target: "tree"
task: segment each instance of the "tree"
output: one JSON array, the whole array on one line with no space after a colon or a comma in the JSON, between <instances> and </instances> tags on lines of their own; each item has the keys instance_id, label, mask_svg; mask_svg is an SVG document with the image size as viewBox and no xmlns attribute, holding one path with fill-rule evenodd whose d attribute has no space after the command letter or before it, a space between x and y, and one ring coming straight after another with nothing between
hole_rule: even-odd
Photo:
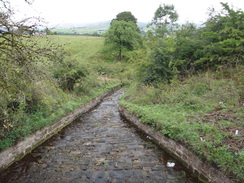
<instances>
[{"instance_id":1,"label":"tree","mask_svg":"<svg viewBox=\"0 0 244 183\"><path fill-rule=\"evenodd\" d=\"M14 11L12 10L8 1L4 0L0 0L0 78L0 134L2 124L6 130L8 126L7 124L11 124L20 119L23 112L31 112L38 106L45 105L46 102L45 97L48 92L47 89L44 93L43 89L47 84L45 83L52 83L52 87L56 82L51 78L51 69L54 64L52 63L61 58L60 57L58 47L53 44L47 42L45 46L41 45L37 37L32 35L40 24L39 18L32 19L31 17L17 22L12 19ZM46 103L51 103L51 100Z\"/></svg>"},{"instance_id":2,"label":"tree","mask_svg":"<svg viewBox=\"0 0 244 183\"><path fill-rule=\"evenodd\" d=\"M142 69L142 72L144 72L144 76L142 77L142 81L147 84L154 83L160 81L167 81L169 84L174 75L178 73L173 69L172 65L174 52L175 52L175 40L171 37L169 37L164 39L159 39L158 41L150 51L148 51L148 59L149 63L146 67Z\"/></svg>"},{"instance_id":3,"label":"tree","mask_svg":"<svg viewBox=\"0 0 244 183\"><path fill-rule=\"evenodd\" d=\"M137 20L132 13L128 11L126 11L119 13L116 17L116 18L111 21L111 25L114 21L121 21L132 22L136 24L137 24Z\"/></svg>"},{"instance_id":4,"label":"tree","mask_svg":"<svg viewBox=\"0 0 244 183\"><path fill-rule=\"evenodd\" d=\"M154 15L153 19L148 26L152 29L146 34L146 39L148 47L147 52L148 57L147 59L149 63L147 67L140 70L145 73L143 78L142 76L142 81L146 83L150 83L160 81L166 81L169 83L174 76L177 72L173 68L173 57L175 49L175 41L173 33L178 16L177 12L174 10L174 5L160 5L156 11Z\"/></svg>"},{"instance_id":5,"label":"tree","mask_svg":"<svg viewBox=\"0 0 244 183\"><path fill-rule=\"evenodd\" d=\"M139 47L141 39L141 35L139 33L137 29L137 25L131 21L127 22L123 20L121 21L114 21L110 26L108 31L105 36L105 43L107 46L111 46L111 47L113 51L117 56L118 60L121 60L123 56L127 51L131 51Z\"/></svg>"},{"instance_id":6,"label":"tree","mask_svg":"<svg viewBox=\"0 0 244 183\"><path fill-rule=\"evenodd\" d=\"M197 51L201 57L196 61L195 66L200 69L207 68L211 68L216 69L225 66L225 67L229 66L233 66L239 64L243 64L244 56L244 12L240 10L235 10L231 9L227 3L221 3L223 10L220 12L215 12L213 9L210 13L210 17L205 24L205 27L201 29L202 33L202 42L203 46L202 49Z\"/></svg>"},{"instance_id":7,"label":"tree","mask_svg":"<svg viewBox=\"0 0 244 183\"><path fill-rule=\"evenodd\" d=\"M113 22L118 21L132 22L136 25L138 33L139 31L140 33L140 29L137 24L137 20L134 15L130 12L129 11L125 11L120 13L116 16L116 18L112 20L110 25L112 25Z\"/></svg>"},{"instance_id":8,"label":"tree","mask_svg":"<svg viewBox=\"0 0 244 183\"><path fill-rule=\"evenodd\" d=\"M161 4L158 9L155 12L153 19L149 25L148 26L152 28L155 32L154 33L158 36L166 36L171 32L175 25L175 23L178 19L178 15L174 8L174 5L165 5L165 3L162 7Z\"/></svg>"},{"instance_id":9,"label":"tree","mask_svg":"<svg viewBox=\"0 0 244 183\"><path fill-rule=\"evenodd\" d=\"M174 60L171 65L173 69L178 71L181 75L183 75L187 73L191 73L191 74L195 71L194 66L194 62L198 59L197 56L197 50L200 50L202 47L202 40L198 38L200 38L201 37L201 33L194 24L190 23L187 22L179 27L180 28L175 31L175 42L176 40L175 49L175 53L173 53Z\"/></svg>"}]
</instances>

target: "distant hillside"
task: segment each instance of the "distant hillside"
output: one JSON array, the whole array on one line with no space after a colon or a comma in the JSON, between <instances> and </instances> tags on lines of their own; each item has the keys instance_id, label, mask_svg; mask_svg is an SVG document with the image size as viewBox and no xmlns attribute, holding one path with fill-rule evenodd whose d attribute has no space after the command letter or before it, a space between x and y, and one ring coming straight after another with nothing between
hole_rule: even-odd
<instances>
[{"instance_id":1,"label":"distant hillside","mask_svg":"<svg viewBox=\"0 0 244 183\"><path fill-rule=\"evenodd\" d=\"M51 29L54 34L63 34L82 35L100 35L107 31L110 25L110 21L102 21L104 22L89 23L85 24L71 23L62 24L58 25ZM138 25L142 31L144 31L146 27L147 23L141 22L139 22Z\"/></svg>"}]
</instances>

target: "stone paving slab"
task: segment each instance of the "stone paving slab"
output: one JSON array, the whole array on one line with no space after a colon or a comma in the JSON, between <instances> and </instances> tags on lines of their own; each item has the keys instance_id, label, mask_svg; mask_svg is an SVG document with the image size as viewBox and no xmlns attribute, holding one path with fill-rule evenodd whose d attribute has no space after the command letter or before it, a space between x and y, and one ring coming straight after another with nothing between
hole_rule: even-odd
<instances>
[{"instance_id":1,"label":"stone paving slab","mask_svg":"<svg viewBox=\"0 0 244 183\"><path fill-rule=\"evenodd\" d=\"M11 167L2 173L0 182L14 182L27 183L31 182L35 183L49 182L51 183L74 182L116 183L129 182L146 183L144 182L177 183L188 183L197 182L199 181L190 176L183 166L147 139L138 134L137 130L121 120L118 110L118 101L123 95L123 91L118 91L111 96L106 98L96 109L81 117L43 144L35 149L32 153L27 156L21 161L16 163ZM173 161L177 164L173 169L166 166L168 161Z\"/></svg>"}]
</instances>

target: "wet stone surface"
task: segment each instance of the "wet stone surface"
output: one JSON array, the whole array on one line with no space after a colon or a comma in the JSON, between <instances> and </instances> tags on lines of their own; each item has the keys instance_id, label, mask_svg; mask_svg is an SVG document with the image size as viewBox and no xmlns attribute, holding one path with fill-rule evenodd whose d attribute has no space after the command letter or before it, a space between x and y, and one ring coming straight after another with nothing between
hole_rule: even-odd
<instances>
[{"instance_id":1,"label":"wet stone surface","mask_svg":"<svg viewBox=\"0 0 244 183\"><path fill-rule=\"evenodd\" d=\"M0 182L20 182L27 183L49 182L54 183L71 182L75 183L86 182L106 183L139 182L151 183L155 182L166 183L186 183L197 182L199 181L189 176L190 173L183 168L181 164L168 155L161 149L152 143L148 138L137 132L137 130L121 120L118 110L118 101L124 93L122 91L118 91L111 96L106 98L98 107L89 113L81 117L40 146L36 148L33 152L20 161L14 164L0 175ZM175 162L175 167L169 167L166 166L168 162Z\"/></svg>"}]
</instances>

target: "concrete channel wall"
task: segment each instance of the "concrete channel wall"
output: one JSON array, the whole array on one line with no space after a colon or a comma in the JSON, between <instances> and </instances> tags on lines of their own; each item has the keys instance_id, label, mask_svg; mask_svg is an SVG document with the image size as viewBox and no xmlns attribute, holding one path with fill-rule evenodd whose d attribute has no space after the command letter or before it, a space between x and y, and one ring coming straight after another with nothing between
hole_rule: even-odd
<instances>
[{"instance_id":1,"label":"concrete channel wall","mask_svg":"<svg viewBox=\"0 0 244 183\"><path fill-rule=\"evenodd\" d=\"M51 137L63 128L69 124L81 115L87 112L95 107L100 103L102 102L103 98L118 90L118 89L122 87L120 85L111 89L97 97L88 103L79 107L77 109L66 116L62 118L57 122L38 131L27 137L26 138L15 145L1 152L0 153L0 171L4 170L5 169L13 163L18 160L22 158L28 153L30 152L36 147Z\"/></svg>"},{"instance_id":2,"label":"concrete channel wall","mask_svg":"<svg viewBox=\"0 0 244 183\"><path fill-rule=\"evenodd\" d=\"M222 173L215 168L203 161L193 153L183 146L175 141L164 136L158 132L152 130L152 128L148 125L144 124L135 116L129 113L124 107L120 106L119 111L122 117L123 117L130 122L137 128L148 136L157 144L174 157L181 162L189 169L194 173L195 173L199 176L197 177L207 180L208 182L215 183L234 183L234 181L233 181L228 178Z\"/></svg>"}]
</instances>

